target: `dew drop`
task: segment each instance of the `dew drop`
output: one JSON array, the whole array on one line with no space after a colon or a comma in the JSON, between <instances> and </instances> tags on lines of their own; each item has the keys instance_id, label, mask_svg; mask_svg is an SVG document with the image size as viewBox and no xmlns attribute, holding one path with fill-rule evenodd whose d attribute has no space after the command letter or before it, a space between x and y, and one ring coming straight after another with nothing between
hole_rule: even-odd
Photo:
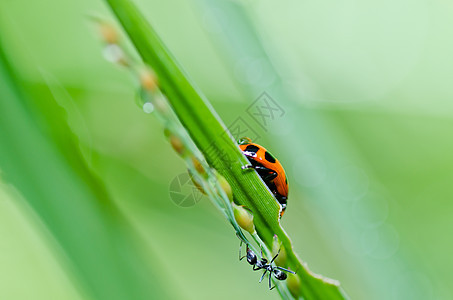
<instances>
[{"instance_id":1,"label":"dew drop","mask_svg":"<svg viewBox=\"0 0 453 300\"><path fill-rule=\"evenodd\" d=\"M110 62L117 63L123 60L124 56L123 50L117 45L115 44L110 44L106 46L103 51L103 55L106 60Z\"/></svg>"},{"instance_id":2,"label":"dew drop","mask_svg":"<svg viewBox=\"0 0 453 300\"><path fill-rule=\"evenodd\" d=\"M143 104L143 111L148 114L153 112L154 108L153 104L151 102L147 102Z\"/></svg>"}]
</instances>

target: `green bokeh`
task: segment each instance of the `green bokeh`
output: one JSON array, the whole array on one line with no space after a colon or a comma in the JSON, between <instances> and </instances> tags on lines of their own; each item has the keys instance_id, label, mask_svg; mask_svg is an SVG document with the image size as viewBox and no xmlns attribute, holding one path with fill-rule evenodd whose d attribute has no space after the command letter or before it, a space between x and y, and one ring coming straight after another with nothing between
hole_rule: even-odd
<instances>
[{"instance_id":1,"label":"green bokeh","mask_svg":"<svg viewBox=\"0 0 453 300\"><path fill-rule=\"evenodd\" d=\"M451 299L453 274L450 270L453 244L449 237L453 226L452 149L453 109L451 81L453 77L452 4L445 1L285 1L194 1L172 0L168 1L139 1L140 7L176 57L210 100L227 125L242 117L261 135L260 142L281 160L287 170L290 186L289 207L281 223L293 240L297 252L313 271L339 280L352 299ZM121 237L133 231L143 257L137 258L136 265L149 265L153 276L141 280L158 281L163 291L178 291L173 295L187 299L276 298L277 294L256 283L260 277L237 259L238 241L227 223L206 198L193 207L184 209L175 205L169 198L169 185L173 178L185 171L184 165L165 140L160 124L150 115L144 114L134 103L137 86L126 70L106 62L102 56L102 45L89 15L95 14L114 20L102 1L1 1L0 6L0 31L1 43L31 103L25 109L43 134L52 138L57 148L74 147L74 142L67 142L64 129L68 124L78 138L79 150L90 169L103 184L127 223ZM58 222L46 220L44 212L53 208L29 205L27 191L7 185L9 174L4 172L0 191L0 250L0 299L90 299L92 294L58 237ZM285 115L262 129L247 113L247 108L265 90L285 109ZM113 268L94 263L92 269L102 275ZM88 249L92 241L79 239L78 249ZM97 219L82 219L73 228L83 227ZM62 115L60 106L67 112L67 118ZM94 212L85 218L97 217ZM160 297L153 293L148 299Z\"/></svg>"}]
</instances>

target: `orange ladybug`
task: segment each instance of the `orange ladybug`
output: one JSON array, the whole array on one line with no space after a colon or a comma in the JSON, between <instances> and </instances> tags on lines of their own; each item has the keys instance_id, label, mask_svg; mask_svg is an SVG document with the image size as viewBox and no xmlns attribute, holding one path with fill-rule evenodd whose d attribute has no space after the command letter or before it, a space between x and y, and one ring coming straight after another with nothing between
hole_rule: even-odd
<instances>
[{"instance_id":1,"label":"orange ladybug","mask_svg":"<svg viewBox=\"0 0 453 300\"><path fill-rule=\"evenodd\" d=\"M240 149L250 162L250 165L243 166L243 168L252 168L256 170L258 174L266 184L282 207L281 217L285 211L287 205L288 189L288 185L285 172L280 162L263 147L257 144L253 143L250 139L245 137L238 141Z\"/></svg>"}]
</instances>

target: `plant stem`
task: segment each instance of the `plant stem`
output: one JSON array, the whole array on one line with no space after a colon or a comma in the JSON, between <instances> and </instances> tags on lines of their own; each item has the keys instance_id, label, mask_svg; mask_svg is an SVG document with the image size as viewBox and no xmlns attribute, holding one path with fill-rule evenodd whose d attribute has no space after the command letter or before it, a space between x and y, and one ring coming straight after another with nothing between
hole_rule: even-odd
<instances>
[{"instance_id":1,"label":"plant stem","mask_svg":"<svg viewBox=\"0 0 453 300\"><path fill-rule=\"evenodd\" d=\"M173 109L198 148L202 152L210 166L218 171L228 181L233 191L235 202L246 206L252 211L257 232L268 248L272 248L273 236L277 235L286 251L287 255L287 264L292 270L296 270L301 282L300 289L300 295L305 299L346 299L337 282L312 274L302 263L294 252L289 238L281 227L278 218L280 208L269 190L260 178L255 172L247 172L242 169L248 162L241 152L232 136L204 96L190 80L162 42L150 25L131 1L127 0L106 0L129 36L145 63L152 67L159 79L159 86L168 99Z\"/></svg>"}]
</instances>

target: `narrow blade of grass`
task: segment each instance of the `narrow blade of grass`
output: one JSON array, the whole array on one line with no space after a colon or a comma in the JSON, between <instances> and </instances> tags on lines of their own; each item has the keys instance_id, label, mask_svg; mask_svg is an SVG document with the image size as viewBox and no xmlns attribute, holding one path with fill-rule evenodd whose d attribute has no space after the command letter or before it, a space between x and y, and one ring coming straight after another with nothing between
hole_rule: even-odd
<instances>
[{"instance_id":1,"label":"narrow blade of grass","mask_svg":"<svg viewBox=\"0 0 453 300\"><path fill-rule=\"evenodd\" d=\"M150 25L131 1L127 0L106 0L126 31L143 60L154 69L159 79L159 84L185 128L210 165L226 178L233 190L235 201L246 206L252 210L257 231L269 248L271 248L274 234L278 236L286 250L289 267L294 270L298 270L297 276L301 279L300 294L305 299L346 299L337 282L325 279L320 276L315 276L303 265L294 252L289 238L281 227L278 220L279 206L267 188L255 172L244 172L241 167L248 163L240 151L230 133L212 108L207 100L191 81L178 64Z\"/></svg>"},{"instance_id":2,"label":"narrow blade of grass","mask_svg":"<svg viewBox=\"0 0 453 300\"><path fill-rule=\"evenodd\" d=\"M166 271L152 268L148 261L151 249L144 255L145 246L116 207L103 184L87 167L75 142L76 138L63 121L56 124L46 124L50 126L58 126L62 139L57 141L51 134L40 129L43 124L38 122L33 106L38 100L43 101L42 97L29 101L25 95L12 70L0 44L0 110L2 114L0 121L0 165L3 179L16 187L41 219L64 252L71 264L66 270L74 273L71 277L79 281L77 285L84 289L84 293L94 299L148 299L152 296L163 299L179 298L175 289L169 290L163 281ZM64 112L58 107L59 120L63 119ZM159 266L157 262L152 267Z\"/></svg>"}]
</instances>

